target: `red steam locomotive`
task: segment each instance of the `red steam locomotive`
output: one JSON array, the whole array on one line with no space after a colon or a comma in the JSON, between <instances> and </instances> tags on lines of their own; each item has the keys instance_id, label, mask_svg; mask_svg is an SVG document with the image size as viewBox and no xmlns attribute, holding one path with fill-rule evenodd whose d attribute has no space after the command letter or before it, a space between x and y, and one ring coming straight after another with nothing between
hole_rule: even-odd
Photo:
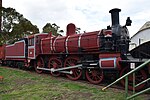
<instances>
[{"instance_id":1,"label":"red steam locomotive","mask_svg":"<svg viewBox=\"0 0 150 100\"><path fill-rule=\"evenodd\" d=\"M131 21L128 16L125 27L119 24L119 13L121 10L116 8L109 11L111 13L112 23L112 27L108 26L107 29L103 29L99 31L88 32L80 34L76 34L76 26L71 23L67 25L67 31L66 36L54 36L50 33L46 33L36 34L23 38L13 44L8 45L4 45L0 47L0 57L2 64L5 64L9 66L15 66L19 67L24 66L26 67L33 66L38 73L42 73L45 70L50 71L53 76L58 76L62 73L66 75L69 79L73 80L77 80L80 78L85 78L89 81L94 84L99 84L104 78L116 78L122 75L129 70L130 66L130 62L125 62L125 60L129 60L127 56L129 51L128 51L130 39L128 31L126 27L131 25ZM145 70L141 70L138 75L140 76L140 81L147 78L147 74L146 74ZM137 87L139 89L143 88L144 85ZM129 89L133 87L129 85ZM124 82L121 83L124 84Z\"/></svg>"}]
</instances>

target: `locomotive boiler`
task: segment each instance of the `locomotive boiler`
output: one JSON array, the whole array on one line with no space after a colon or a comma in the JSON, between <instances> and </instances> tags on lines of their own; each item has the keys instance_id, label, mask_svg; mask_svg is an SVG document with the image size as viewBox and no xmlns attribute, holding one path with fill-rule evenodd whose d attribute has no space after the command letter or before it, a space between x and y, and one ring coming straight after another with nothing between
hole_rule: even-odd
<instances>
[{"instance_id":1,"label":"locomotive boiler","mask_svg":"<svg viewBox=\"0 0 150 100\"><path fill-rule=\"evenodd\" d=\"M87 80L94 84L98 84L106 78L103 77L108 76L112 78L116 78L124 74L125 68L130 65L127 63L122 63L123 60L127 60L129 58L126 56L128 53L130 39L128 30L126 26L130 26L132 22L128 16L125 26L121 26L119 22L119 15L120 9L115 8L115 9L110 10L112 22L112 26L107 26L107 28L100 30L91 32L87 32L79 34L76 33L76 27L73 23L67 24L67 29L66 36L53 36L51 32L47 34L48 33L44 33L36 34L21 39L13 44L0 47L0 51L4 54L0 57L2 63L11 66L18 66L16 67L24 66L28 67L33 66L38 73L42 73L44 71L49 71L54 76L59 76L62 74L66 75L69 79L73 80L77 80L82 78ZM141 79L145 79L147 77L143 73L140 73Z\"/></svg>"}]
</instances>

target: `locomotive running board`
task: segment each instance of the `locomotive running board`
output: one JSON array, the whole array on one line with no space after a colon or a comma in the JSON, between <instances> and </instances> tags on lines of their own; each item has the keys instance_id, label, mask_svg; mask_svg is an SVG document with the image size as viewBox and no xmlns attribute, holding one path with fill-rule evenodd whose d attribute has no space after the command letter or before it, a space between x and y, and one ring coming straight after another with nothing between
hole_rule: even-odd
<instances>
[{"instance_id":1,"label":"locomotive running board","mask_svg":"<svg viewBox=\"0 0 150 100\"><path fill-rule=\"evenodd\" d=\"M72 71L63 71L66 70L80 67L83 65L81 64L78 65L72 66L61 68L55 69L53 68L49 69L47 68L43 68L37 67L37 69L45 70L53 72L57 72L58 71L62 73L70 74L74 74L73 73Z\"/></svg>"}]
</instances>

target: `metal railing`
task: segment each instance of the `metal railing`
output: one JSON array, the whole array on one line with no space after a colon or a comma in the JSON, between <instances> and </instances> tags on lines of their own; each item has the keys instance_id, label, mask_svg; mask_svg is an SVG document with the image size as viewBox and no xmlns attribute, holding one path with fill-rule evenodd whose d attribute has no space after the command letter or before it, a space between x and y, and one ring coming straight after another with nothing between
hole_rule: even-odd
<instances>
[{"instance_id":1,"label":"metal railing","mask_svg":"<svg viewBox=\"0 0 150 100\"><path fill-rule=\"evenodd\" d=\"M144 83L150 80L150 78L147 79L143 81L138 84L135 84L135 72L142 68L146 65L150 63L150 59L146 61L137 67L126 74L119 78L115 81L103 88L101 89L104 90L108 88L118 82L125 78L125 89L126 99L128 100L133 98L139 95L148 91L150 91L150 87L147 88L139 92L135 93L135 88ZM132 74L133 72L133 95L129 96L128 95L128 76Z\"/></svg>"}]
</instances>

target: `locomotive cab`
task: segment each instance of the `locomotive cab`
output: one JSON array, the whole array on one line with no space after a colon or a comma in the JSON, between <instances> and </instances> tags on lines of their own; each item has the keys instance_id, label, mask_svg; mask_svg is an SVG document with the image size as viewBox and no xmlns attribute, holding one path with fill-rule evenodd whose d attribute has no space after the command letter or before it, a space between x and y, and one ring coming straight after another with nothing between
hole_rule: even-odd
<instances>
[{"instance_id":1,"label":"locomotive cab","mask_svg":"<svg viewBox=\"0 0 150 100\"><path fill-rule=\"evenodd\" d=\"M41 44L40 46L41 42L42 37L43 38L45 38L49 35L47 34L41 33L43 34L35 34L28 37L28 58L31 59L36 59L36 58L41 52L41 48L40 50Z\"/></svg>"},{"instance_id":2,"label":"locomotive cab","mask_svg":"<svg viewBox=\"0 0 150 100\"><path fill-rule=\"evenodd\" d=\"M28 37L28 58L31 59L35 59L35 39L33 34L32 36Z\"/></svg>"}]
</instances>

